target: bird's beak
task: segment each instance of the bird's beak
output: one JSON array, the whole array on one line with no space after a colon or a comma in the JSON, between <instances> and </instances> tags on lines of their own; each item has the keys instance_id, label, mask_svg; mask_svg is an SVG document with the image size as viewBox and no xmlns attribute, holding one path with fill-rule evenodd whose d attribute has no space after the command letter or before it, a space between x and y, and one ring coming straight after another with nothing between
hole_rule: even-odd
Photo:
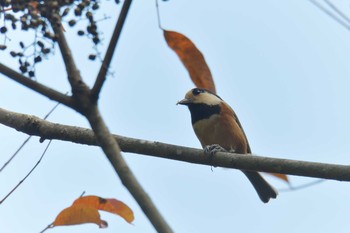
<instances>
[{"instance_id":1,"label":"bird's beak","mask_svg":"<svg viewBox=\"0 0 350 233\"><path fill-rule=\"evenodd\" d=\"M177 105L180 105L178 104L183 105L188 105L194 102L193 101L192 99L188 99L186 98L182 100L177 102Z\"/></svg>"}]
</instances>

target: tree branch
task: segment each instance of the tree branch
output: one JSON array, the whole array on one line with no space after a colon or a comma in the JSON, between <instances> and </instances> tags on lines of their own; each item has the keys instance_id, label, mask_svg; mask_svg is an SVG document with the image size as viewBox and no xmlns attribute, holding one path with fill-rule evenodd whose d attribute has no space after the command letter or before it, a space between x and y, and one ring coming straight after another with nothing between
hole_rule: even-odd
<instances>
[{"instance_id":1,"label":"tree branch","mask_svg":"<svg viewBox=\"0 0 350 233\"><path fill-rule=\"evenodd\" d=\"M74 106L74 102L71 97L70 97L59 92L46 86L35 81L19 73L5 65L1 63L0 64L0 73L1 73L5 76L27 87L32 90L37 92L45 96L50 99L54 100L63 104L67 106L72 107Z\"/></svg>"},{"instance_id":2,"label":"tree branch","mask_svg":"<svg viewBox=\"0 0 350 233\"><path fill-rule=\"evenodd\" d=\"M129 10L132 0L125 0L125 1L122 8L111 39L101 66L94 85L91 92L91 97L96 101L98 100L99 94L104 83L106 79L107 72L109 68L114 52L120 36L123 26Z\"/></svg>"},{"instance_id":3,"label":"tree branch","mask_svg":"<svg viewBox=\"0 0 350 233\"><path fill-rule=\"evenodd\" d=\"M108 67L111 61L115 48L118 39L132 0L126 0L124 4L122 12L118 22L101 69L96 81L94 92L95 98L91 98L91 89L85 84L75 63L73 56L63 32L59 14L53 13L57 17L48 17L55 34L59 48L61 52L63 60L72 90L72 97L63 96L59 97L58 93L21 75L8 68L0 63L0 72L6 74L11 78L36 91L46 96L54 97L58 101L63 103L78 111L87 118L96 136L96 141L103 150L122 182L138 203L147 217L151 222L157 231L163 233L172 233L171 229L159 212L147 194L140 185L122 157L118 143L110 133L99 112L97 104L97 99L105 79ZM20 123L16 117L21 116L21 114L12 114L5 110L1 112L1 117L4 121L15 125L19 124L26 128L30 122L36 124L32 121L32 117L26 116L29 117ZM40 133L40 123L35 131Z\"/></svg>"},{"instance_id":4,"label":"tree branch","mask_svg":"<svg viewBox=\"0 0 350 233\"><path fill-rule=\"evenodd\" d=\"M250 170L274 173L279 173L299 176L303 176L343 181L350 181L350 166L339 165L301 161L263 157L251 155L247 155L219 152L212 158L204 154L202 150L156 142L136 139L113 135L118 141L122 151L153 156L156 157L170 159L192 163L245 170ZM89 145L97 145L95 137L92 131L88 129L52 123L30 115L15 113L0 108L0 123L8 126L24 133L41 137L45 139L54 139Z\"/></svg>"},{"instance_id":5,"label":"tree branch","mask_svg":"<svg viewBox=\"0 0 350 233\"><path fill-rule=\"evenodd\" d=\"M99 146L101 147L119 176L123 184L128 190L136 200L143 211L149 219L157 231L157 232L168 233L173 232L149 197L135 177L123 158L120 153L120 147L115 139L109 131L102 118L96 105L90 107L90 111L86 115L94 132Z\"/></svg>"},{"instance_id":6,"label":"tree branch","mask_svg":"<svg viewBox=\"0 0 350 233\"><path fill-rule=\"evenodd\" d=\"M86 85L82 80L82 78L80 74L80 72L76 66L72 53L69 47L64 34L61 23L55 22L50 22L57 38L57 42L62 55L68 77L69 82L72 88L72 91L73 97L77 99L80 103L81 104L88 102L90 102L85 100L85 99L89 100L89 97L85 94L89 94L90 92L89 88ZM85 106L80 106L80 108L87 107ZM74 108L77 110L79 109Z\"/></svg>"},{"instance_id":7,"label":"tree branch","mask_svg":"<svg viewBox=\"0 0 350 233\"><path fill-rule=\"evenodd\" d=\"M68 76L68 78L72 88L73 98L77 103L74 108L85 116L88 120L95 134L97 142L104 152L124 185L132 195L155 228L158 232L171 233L172 231L151 200L128 167L120 152L119 146L117 142L110 133L101 116L98 109L97 102L91 98L91 91L88 86L84 83L79 71L76 66L70 49L63 32L60 22L51 22L51 24L57 37L57 41L59 45L66 68Z\"/></svg>"}]
</instances>

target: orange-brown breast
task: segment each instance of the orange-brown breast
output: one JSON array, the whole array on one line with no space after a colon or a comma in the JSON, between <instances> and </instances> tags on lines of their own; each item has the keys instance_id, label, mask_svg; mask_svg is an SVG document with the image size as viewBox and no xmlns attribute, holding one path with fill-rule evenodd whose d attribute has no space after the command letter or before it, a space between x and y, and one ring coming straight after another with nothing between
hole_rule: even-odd
<instances>
[{"instance_id":1,"label":"orange-brown breast","mask_svg":"<svg viewBox=\"0 0 350 233\"><path fill-rule=\"evenodd\" d=\"M239 123L232 109L224 103L220 103L221 110L220 114L213 115L208 119L200 120L196 122L193 126L195 132L203 147L214 144L218 144L228 151L232 150L238 153L247 153L248 147L247 140L244 133L241 128Z\"/></svg>"}]
</instances>

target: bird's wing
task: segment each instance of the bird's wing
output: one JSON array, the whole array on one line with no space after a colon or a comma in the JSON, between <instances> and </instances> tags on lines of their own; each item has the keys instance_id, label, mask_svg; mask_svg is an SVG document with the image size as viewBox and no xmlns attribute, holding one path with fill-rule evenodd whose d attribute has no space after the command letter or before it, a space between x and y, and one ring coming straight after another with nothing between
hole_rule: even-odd
<instances>
[{"instance_id":1,"label":"bird's wing","mask_svg":"<svg viewBox=\"0 0 350 233\"><path fill-rule=\"evenodd\" d=\"M247 153L251 154L251 149L249 143L249 142L242 126L236 114L232 108L227 104L226 105L232 113L233 116L237 124L240 128L242 131L244 136L247 143Z\"/></svg>"}]
</instances>

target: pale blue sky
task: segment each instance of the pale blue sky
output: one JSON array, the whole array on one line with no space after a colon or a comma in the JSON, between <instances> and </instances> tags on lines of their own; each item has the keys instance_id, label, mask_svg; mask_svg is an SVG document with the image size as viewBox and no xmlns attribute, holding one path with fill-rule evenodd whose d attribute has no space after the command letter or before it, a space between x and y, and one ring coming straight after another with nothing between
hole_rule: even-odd
<instances>
[{"instance_id":1,"label":"pale blue sky","mask_svg":"<svg viewBox=\"0 0 350 233\"><path fill-rule=\"evenodd\" d=\"M234 108L246 132L252 149L255 154L273 157L342 164L349 164L350 114L349 108L350 92L350 33L306 0L225 1L171 0L160 3L162 23L166 29L178 31L189 37L203 53L213 74L219 95ZM349 232L350 226L348 219L350 186L347 182L328 181L316 186L293 192L282 193L268 204L261 203L250 183L240 172L217 168L212 172L209 167L124 153L125 158L139 180L161 211L175 232L193 233L226 232L257 232L261 233L294 232ZM199 148L199 144L191 128L189 111L185 108L175 105L193 85L185 69L174 53L168 48L158 27L154 1L135 1L132 5L112 66L116 74L107 80L100 100L101 110L110 130L114 133L127 136ZM102 230L91 224L69 227L59 227L48 231L53 233L78 232L154 232L153 228L131 196L120 182L100 149L63 142L54 141L40 165L30 177L0 208L1 232L17 233L22 232L38 232L53 220L59 211L68 206L85 190L89 194L121 199L135 211L135 222L131 226L115 215L102 213L102 217L109 222L109 228ZM0 76L0 107L43 117L55 103ZM4 196L34 165L46 146L38 142L38 138L34 138L8 168L0 176L0 197ZM38 80L65 93L69 88L58 50L55 58L38 65ZM78 65L87 83L92 84L99 64L85 59L90 52L89 42L82 42L67 25L67 33ZM0 139L2 143L1 165L27 136L0 125ZM86 120L75 112L61 105L48 120L60 123L88 127ZM122 6L105 0L103 5L111 19L102 23L106 38L109 38L117 14ZM291 184L297 186L314 180L309 178L291 177ZM266 175L269 181L278 189L287 187L284 183ZM334 1L348 14L350 1ZM1 55L0 62L16 66L16 62L5 55ZM14 45L22 34L12 34Z\"/></svg>"}]
</instances>

